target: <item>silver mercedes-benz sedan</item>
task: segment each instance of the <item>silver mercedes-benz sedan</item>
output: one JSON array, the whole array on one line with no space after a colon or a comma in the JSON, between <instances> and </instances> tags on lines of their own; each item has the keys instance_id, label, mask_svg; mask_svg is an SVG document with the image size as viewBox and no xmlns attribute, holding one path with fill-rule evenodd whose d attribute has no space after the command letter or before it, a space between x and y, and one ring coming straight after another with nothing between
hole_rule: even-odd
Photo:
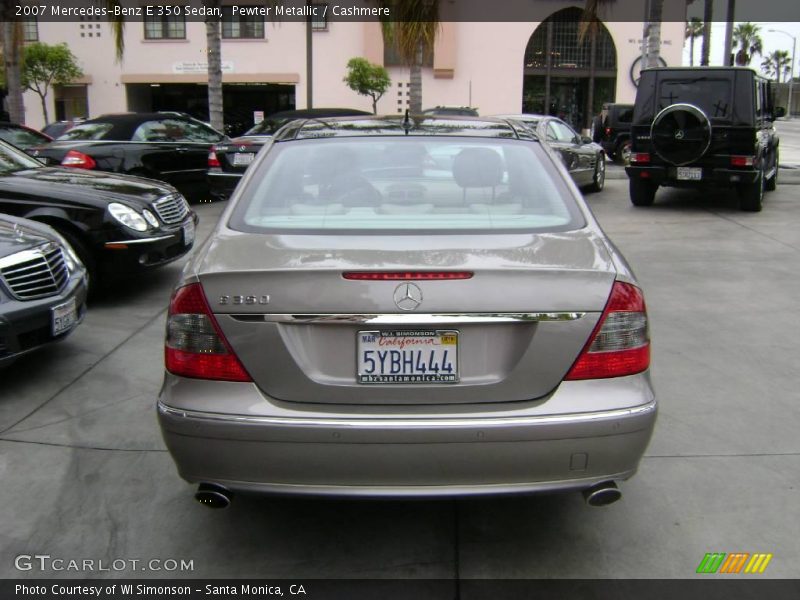
<instances>
[{"instance_id":1,"label":"silver mercedes-benz sedan","mask_svg":"<svg viewBox=\"0 0 800 600\"><path fill-rule=\"evenodd\" d=\"M166 374L157 408L164 439L184 480L199 484L197 499L213 507L227 506L234 491L364 496L427 496L581 490L591 505L608 504L621 496L615 483L633 476L652 434L657 410L649 375L648 322L643 295L629 266L600 228L556 156L543 148L532 133L500 119L366 117L294 122L277 133L247 171L213 233L188 264L170 301L165 348Z\"/></svg>"}]
</instances>

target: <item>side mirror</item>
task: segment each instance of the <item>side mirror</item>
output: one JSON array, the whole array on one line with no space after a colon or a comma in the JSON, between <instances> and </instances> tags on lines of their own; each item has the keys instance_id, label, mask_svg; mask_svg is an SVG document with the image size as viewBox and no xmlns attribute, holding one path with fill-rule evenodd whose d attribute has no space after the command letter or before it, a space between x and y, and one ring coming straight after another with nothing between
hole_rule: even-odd
<instances>
[{"instance_id":1,"label":"side mirror","mask_svg":"<svg viewBox=\"0 0 800 600\"><path fill-rule=\"evenodd\" d=\"M593 139L587 136L581 136L580 140L582 144L589 144L593 143Z\"/></svg>"},{"instance_id":2,"label":"side mirror","mask_svg":"<svg viewBox=\"0 0 800 600\"><path fill-rule=\"evenodd\" d=\"M785 116L786 114L786 109L783 107L775 107L774 112L774 118L780 118Z\"/></svg>"}]
</instances>

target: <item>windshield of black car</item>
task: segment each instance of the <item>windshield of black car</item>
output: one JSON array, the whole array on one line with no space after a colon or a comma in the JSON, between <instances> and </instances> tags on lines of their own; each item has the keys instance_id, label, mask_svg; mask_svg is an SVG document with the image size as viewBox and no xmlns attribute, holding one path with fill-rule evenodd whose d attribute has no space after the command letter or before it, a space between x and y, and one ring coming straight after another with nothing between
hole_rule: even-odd
<instances>
[{"instance_id":1,"label":"windshield of black car","mask_svg":"<svg viewBox=\"0 0 800 600\"><path fill-rule=\"evenodd\" d=\"M0 139L22 148L29 148L36 145L46 143L50 140L45 136L41 135L37 132L20 127L16 127L0 126Z\"/></svg>"},{"instance_id":2,"label":"windshield of black car","mask_svg":"<svg viewBox=\"0 0 800 600\"><path fill-rule=\"evenodd\" d=\"M132 136L132 141L184 142L216 143L222 139L222 135L200 122L175 118L167 118L163 119L156 119L144 122L135 130Z\"/></svg>"},{"instance_id":3,"label":"windshield of black car","mask_svg":"<svg viewBox=\"0 0 800 600\"><path fill-rule=\"evenodd\" d=\"M71 128L62 135L57 138L57 140L98 140L103 138L103 136L111 130L113 126L109 123L85 123Z\"/></svg>"},{"instance_id":4,"label":"windshield of black car","mask_svg":"<svg viewBox=\"0 0 800 600\"><path fill-rule=\"evenodd\" d=\"M732 81L727 78L713 78L704 76L678 79L661 79L659 86L659 92L656 101L656 113L671 105L679 103L691 104L699 108L711 119L731 119L731 107Z\"/></svg>"},{"instance_id":5,"label":"windshield of black car","mask_svg":"<svg viewBox=\"0 0 800 600\"><path fill-rule=\"evenodd\" d=\"M0 142L0 175L4 175L23 170L37 168L41 168L43 164L21 151L16 149L5 143Z\"/></svg>"},{"instance_id":6,"label":"windshield of black car","mask_svg":"<svg viewBox=\"0 0 800 600\"><path fill-rule=\"evenodd\" d=\"M242 135L246 136L251 135L271 135L290 119L285 118L277 119L270 119L268 118L257 124Z\"/></svg>"},{"instance_id":7,"label":"windshield of black car","mask_svg":"<svg viewBox=\"0 0 800 600\"><path fill-rule=\"evenodd\" d=\"M417 137L337 138L283 142L273 145L265 161L256 164L247 184L241 191L229 226L250 232L343 233L451 233L465 231L473 233L565 231L583 226L584 221L561 175L537 143L495 139Z\"/></svg>"}]
</instances>

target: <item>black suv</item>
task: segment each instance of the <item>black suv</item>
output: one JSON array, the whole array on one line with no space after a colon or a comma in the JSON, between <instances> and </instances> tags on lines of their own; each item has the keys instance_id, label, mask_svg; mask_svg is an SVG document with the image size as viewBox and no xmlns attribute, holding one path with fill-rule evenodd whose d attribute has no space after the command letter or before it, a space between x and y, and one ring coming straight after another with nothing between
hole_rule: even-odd
<instances>
[{"instance_id":1,"label":"black suv","mask_svg":"<svg viewBox=\"0 0 800 600\"><path fill-rule=\"evenodd\" d=\"M626 170L629 177L631 202L638 207L652 205L658 186L692 187L705 186L728 186L738 190L741 210L761 211L764 190L775 190L778 174L779 140L773 124L774 119L785 115L785 110L774 107L774 97L768 80L747 68L698 67L694 68L657 68L643 71L637 92L631 131L632 141L630 163Z\"/></svg>"},{"instance_id":2,"label":"black suv","mask_svg":"<svg viewBox=\"0 0 800 600\"><path fill-rule=\"evenodd\" d=\"M620 163L627 164L629 160L630 150L630 134L634 105L630 104L603 103L601 114L592 122L592 138L594 142L600 144L607 155Z\"/></svg>"}]
</instances>

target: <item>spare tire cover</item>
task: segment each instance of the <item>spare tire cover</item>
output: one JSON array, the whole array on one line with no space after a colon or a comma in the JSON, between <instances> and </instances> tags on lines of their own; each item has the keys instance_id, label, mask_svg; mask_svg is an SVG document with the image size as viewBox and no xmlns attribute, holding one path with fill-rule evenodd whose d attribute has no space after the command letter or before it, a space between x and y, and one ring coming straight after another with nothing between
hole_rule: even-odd
<instances>
[{"instance_id":1,"label":"spare tire cover","mask_svg":"<svg viewBox=\"0 0 800 600\"><path fill-rule=\"evenodd\" d=\"M654 150L662 159L674 165L684 165L700 159L708 150L711 140L711 124L704 112L699 108L691 104L680 103L667 106L656 115L651 128L651 138Z\"/></svg>"}]
</instances>

